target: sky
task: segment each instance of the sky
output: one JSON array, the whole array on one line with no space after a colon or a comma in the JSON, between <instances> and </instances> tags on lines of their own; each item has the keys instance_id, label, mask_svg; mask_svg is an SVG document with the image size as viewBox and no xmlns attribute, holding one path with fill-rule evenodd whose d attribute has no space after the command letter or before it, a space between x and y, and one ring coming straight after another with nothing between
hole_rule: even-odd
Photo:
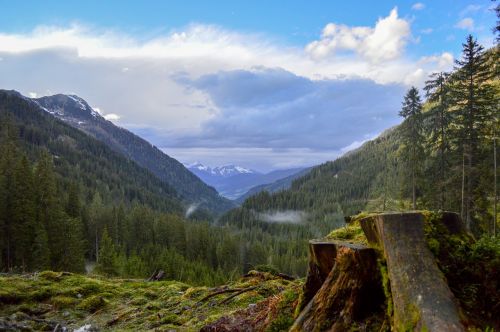
<instances>
[{"instance_id":1,"label":"sky","mask_svg":"<svg viewBox=\"0 0 500 332\"><path fill-rule=\"evenodd\" d=\"M333 159L401 122L397 115L405 92L412 85L422 88L426 78L431 72L451 70L454 60L460 57L461 45L467 35L472 34L486 47L493 46L494 1L427 1L76 1L0 1L0 89L16 89L27 96L37 97L59 93L75 94L83 98L109 120L145 138L171 156L187 164L198 161L210 166L236 164L262 171L314 165Z\"/></svg>"}]
</instances>

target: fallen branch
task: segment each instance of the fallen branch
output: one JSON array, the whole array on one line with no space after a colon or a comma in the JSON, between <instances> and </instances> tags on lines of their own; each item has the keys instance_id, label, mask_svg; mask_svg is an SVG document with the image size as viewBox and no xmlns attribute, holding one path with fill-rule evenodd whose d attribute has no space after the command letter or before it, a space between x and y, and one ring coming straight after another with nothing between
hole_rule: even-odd
<instances>
[{"instance_id":1,"label":"fallen branch","mask_svg":"<svg viewBox=\"0 0 500 332\"><path fill-rule=\"evenodd\" d=\"M257 288L257 286L252 286L254 287L249 287L245 289L241 289L241 290L233 294L220 302L219 301L219 305L225 304L229 302L232 299L239 295L249 291L253 290Z\"/></svg>"},{"instance_id":2,"label":"fallen branch","mask_svg":"<svg viewBox=\"0 0 500 332\"><path fill-rule=\"evenodd\" d=\"M201 299L198 303L203 302L207 300L212 297L222 294L227 293L237 292L247 289L245 288L237 288L235 289L223 289L207 295Z\"/></svg>"}]
</instances>

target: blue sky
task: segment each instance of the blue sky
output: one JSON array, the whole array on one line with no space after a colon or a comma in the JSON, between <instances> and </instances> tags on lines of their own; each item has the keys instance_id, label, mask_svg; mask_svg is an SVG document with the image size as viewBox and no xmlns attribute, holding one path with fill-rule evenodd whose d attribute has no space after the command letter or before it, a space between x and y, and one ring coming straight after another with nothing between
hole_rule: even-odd
<instances>
[{"instance_id":1,"label":"blue sky","mask_svg":"<svg viewBox=\"0 0 500 332\"><path fill-rule=\"evenodd\" d=\"M143 136L186 164L198 160L213 166L229 163L236 163L262 170L310 165L329 160L399 122L397 115L403 93L411 84L420 87L429 73L439 70L449 70L460 53L461 43L470 32L486 47L493 44L491 29L495 21L491 1L323 1L10 1L0 0L0 88L16 89L27 95L38 96L56 93L75 93L84 98L110 120Z\"/></svg>"}]
</instances>

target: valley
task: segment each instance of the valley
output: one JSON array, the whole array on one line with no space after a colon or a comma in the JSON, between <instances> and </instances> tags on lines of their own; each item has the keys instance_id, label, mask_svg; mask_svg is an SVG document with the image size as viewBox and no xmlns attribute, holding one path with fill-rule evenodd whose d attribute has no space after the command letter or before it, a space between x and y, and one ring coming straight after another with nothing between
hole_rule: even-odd
<instances>
[{"instance_id":1,"label":"valley","mask_svg":"<svg viewBox=\"0 0 500 332\"><path fill-rule=\"evenodd\" d=\"M193 19L212 12L207 4L178 8L151 2L166 19L187 8L191 12L185 28L138 21L124 29L119 24L133 7L135 19L157 19L128 2L116 16L117 28L102 30L74 25L68 30L39 26L32 33L0 31L0 331L204 331L292 331L402 331L500 332L500 212L498 207L500 107L500 5L496 2L445 7L440 3L401 3L370 26L350 22L354 4L322 4L331 10L316 12L314 29L301 31L312 8L286 4L301 20L279 7L279 13L298 27L267 27L278 34L265 37L245 26L259 4L227 14L214 25L193 23ZM317 40L311 40L320 14L328 18L332 11L351 23L326 23ZM88 4L86 8L110 18L109 11ZM458 21L451 25L441 19L453 15ZM370 4L365 15L373 8L382 13L381 4ZM265 11L259 11L258 21L267 19ZM458 32L468 34L458 42ZM435 19L442 25L429 28Z\"/></svg>"}]
</instances>

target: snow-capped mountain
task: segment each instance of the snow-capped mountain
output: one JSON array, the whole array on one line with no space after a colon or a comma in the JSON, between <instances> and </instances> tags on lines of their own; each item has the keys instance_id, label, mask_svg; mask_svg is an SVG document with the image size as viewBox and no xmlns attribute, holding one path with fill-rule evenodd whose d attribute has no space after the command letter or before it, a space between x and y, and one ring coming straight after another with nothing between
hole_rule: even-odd
<instances>
[{"instance_id":1,"label":"snow-capped mountain","mask_svg":"<svg viewBox=\"0 0 500 332\"><path fill-rule=\"evenodd\" d=\"M298 169L278 170L267 173L262 173L245 167L234 165L229 165L214 167L210 167L198 162L185 166L206 183L212 186L223 196L234 200L243 195L252 188L259 185L271 183L280 179L285 178L302 170Z\"/></svg>"},{"instance_id":2,"label":"snow-capped mountain","mask_svg":"<svg viewBox=\"0 0 500 332\"><path fill-rule=\"evenodd\" d=\"M72 122L82 126L86 121L103 120L105 119L83 99L75 95L69 95L59 94L57 95L30 99L39 105L42 109L51 114L68 122Z\"/></svg>"},{"instance_id":3,"label":"snow-capped mountain","mask_svg":"<svg viewBox=\"0 0 500 332\"><path fill-rule=\"evenodd\" d=\"M201 173L203 172L214 176L229 177L239 174L258 174L259 172L243 167L235 165L228 165L217 167L212 168L204 165L199 162L195 163L187 166L190 170L196 173Z\"/></svg>"}]
</instances>

